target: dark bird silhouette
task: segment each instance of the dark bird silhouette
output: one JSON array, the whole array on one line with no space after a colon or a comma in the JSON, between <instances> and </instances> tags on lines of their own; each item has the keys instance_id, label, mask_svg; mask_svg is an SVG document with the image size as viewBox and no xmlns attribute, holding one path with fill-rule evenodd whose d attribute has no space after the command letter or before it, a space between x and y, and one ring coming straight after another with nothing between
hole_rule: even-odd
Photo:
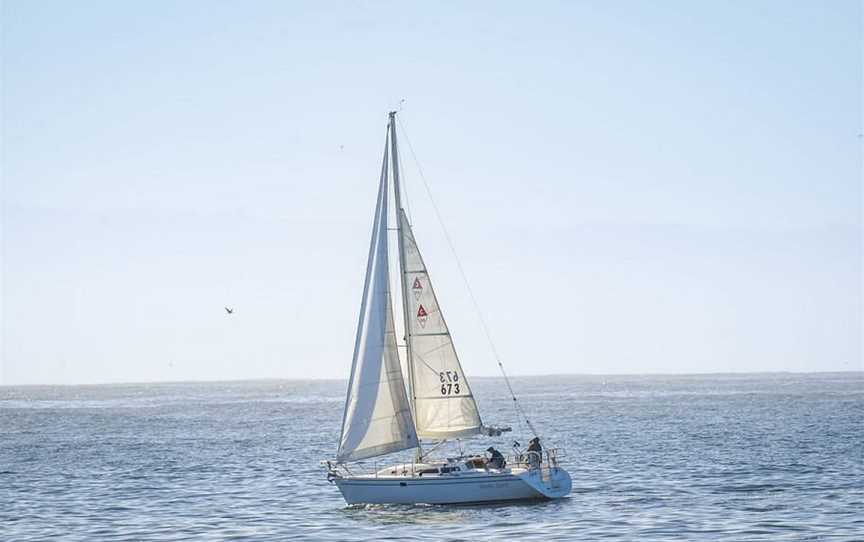
<instances>
[{"instance_id":1,"label":"dark bird silhouette","mask_svg":"<svg viewBox=\"0 0 864 542\"><path fill-rule=\"evenodd\" d=\"M234 309L228 307L224 307L227 314L233 314L234 310Z\"/></svg>"}]
</instances>

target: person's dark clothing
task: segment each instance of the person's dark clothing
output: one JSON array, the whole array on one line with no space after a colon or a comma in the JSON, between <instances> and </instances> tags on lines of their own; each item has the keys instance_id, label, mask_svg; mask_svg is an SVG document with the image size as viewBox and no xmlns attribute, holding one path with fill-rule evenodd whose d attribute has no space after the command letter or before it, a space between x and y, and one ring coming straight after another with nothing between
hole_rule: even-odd
<instances>
[{"instance_id":1,"label":"person's dark clothing","mask_svg":"<svg viewBox=\"0 0 864 542\"><path fill-rule=\"evenodd\" d=\"M529 444L527 451L529 452L528 457L529 464L531 468L535 468L539 467L542 461L542 446L541 446L538 438L534 438ZM536 453L529 453L534 452Z\"/></svg>"},{"instance_id":2,"label":"person's dark clothing","mask_svg":"<svg viewBox=\"0 0 864 542\"><path fill-rule=\"evenodd\" d=\"M490 467L499 469L504 468L506 462L502 454L498 450L492 449L490 451L491 457L488 463Z\"/></svg>"}]
</instances>

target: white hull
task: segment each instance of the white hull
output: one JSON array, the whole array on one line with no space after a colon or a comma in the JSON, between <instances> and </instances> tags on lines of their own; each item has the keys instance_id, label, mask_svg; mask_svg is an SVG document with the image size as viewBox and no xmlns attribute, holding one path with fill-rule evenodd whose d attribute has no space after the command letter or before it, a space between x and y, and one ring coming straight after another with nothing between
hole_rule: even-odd
<instances>
[{"instance_id":1,"label":"white hull","mask_svg":"<svg viewBox=\"0 0 864 542\"><path fill-rule=\"evenodd\" d=\"M427 477L407 476L359 476L339 478L335 481L348 504L458 504L559 498L568 494L572 488L569 474L563 469L556 467L542 470L508 469L496 471Z\"/></svg>"}]
</instances>

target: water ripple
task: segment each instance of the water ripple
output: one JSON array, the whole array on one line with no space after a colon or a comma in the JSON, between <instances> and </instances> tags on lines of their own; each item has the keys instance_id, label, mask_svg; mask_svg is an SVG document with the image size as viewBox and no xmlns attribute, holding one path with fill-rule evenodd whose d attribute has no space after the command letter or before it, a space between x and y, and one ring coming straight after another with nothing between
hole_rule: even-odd
<instances>
[{"instance_id":1,"label":"water ripple","mask_svg":"<svg viewBox=\"0 0 864 542\"><path fill-rule=\"evenodd\" d=\"M0 388L0 539L26 542L41 540L465 540L862 540L864 496L864 380L859 373L821 375L738 375L699 377L543 377L515 379L515 385L547 440L568 449L574 488L571 497L559 501L471 506L346 506L334 486L327 483L317 462L333 454L341 417L344 382L253 382ZM512 410L500 379L477 379L472 387L490 423L509 422ZM506 449L511 441L501 438L492 443ZM489 442L466 442L471 447L485 448Z\"/></svg>"}]
</instances>

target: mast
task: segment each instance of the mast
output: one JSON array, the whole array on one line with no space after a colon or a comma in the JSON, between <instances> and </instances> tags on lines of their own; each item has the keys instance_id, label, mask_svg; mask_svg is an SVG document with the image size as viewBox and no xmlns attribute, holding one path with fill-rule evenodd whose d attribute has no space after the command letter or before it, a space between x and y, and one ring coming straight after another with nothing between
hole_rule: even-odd
<instances>
[{"instance_id":1,"label":"mast","mask_svg":"<svg viewBox=\"0 0 864 542\"><path fill-rule=\"evenodd\" d=\"M408 374L408 388L409 400L412 413L416 413L416 403L414 370L410 321L408 298L408 280L406 272L404 238L402 230L402 221L398 217L402 212L400 179L396 131L396 112L392 110L389 114L391 157L397 218L397 230L400 274L400 279L402 294L403 320L406 345L406 363ZM418 437L415 458L419 460L422 455L422 449Z\"/></svg>"}]
</instances>

